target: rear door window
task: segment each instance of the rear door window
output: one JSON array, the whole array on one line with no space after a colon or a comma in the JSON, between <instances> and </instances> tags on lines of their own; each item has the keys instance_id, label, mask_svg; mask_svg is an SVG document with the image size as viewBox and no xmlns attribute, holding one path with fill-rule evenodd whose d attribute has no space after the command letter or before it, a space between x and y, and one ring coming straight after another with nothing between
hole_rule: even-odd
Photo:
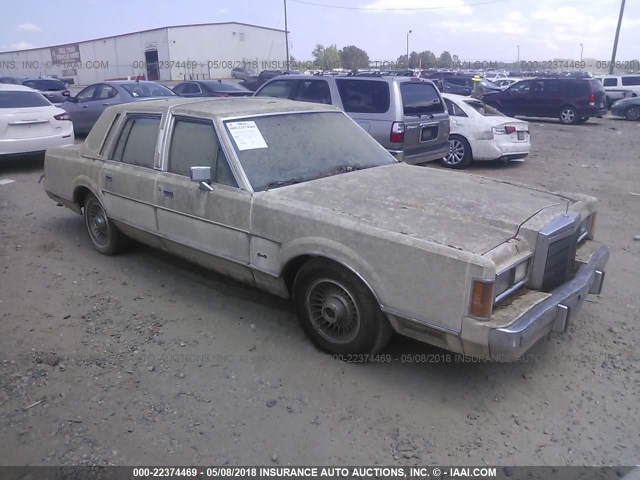
<instances>
[{"instance_id":1,"label":"rear door window","mask_svg":"<svg viewBox=\"0 0 640 480\"><path fill-rule=\"evenodd\" d=\"M292 80L276 80L266 85L258 92L257 96L264 96L289 99L291 95L293 87L294 81Z\"/></svg>"},{"instance_id":2,"label":"rear door window","mask_svg":"<svg viewBox=\"0 0 640 480\"><path fill-rule=\"evenodd\" d=\"M384 113L388 111L390 106L390 99L389 84L385 81L369 80L335 79L345 112L353 113Z\"/></svg>"},{"instance_id":3,"label":"rear door window","mask_svg":"<svg viewBox=\"0 0 640 480\"><path fill-rule=\"evenodd\" d=\"M327 104L331 104L331 96L328 83L324 80L299 80L294 96L291 98L294 100L318 103Z\"/></svg>"},{"instance_id":4,"label":"rear door window","mask_svg":"<svg viewBox=\"0 0 640 480\"><path fill-rule=\"evenodd\" d=\"M606 87L613 87L617 86L617 79L615 78L605 78L603 82L603 85Z\"/></svg>"},{"instance_id":5,"label":"rear door window","mask_svg":"<svg viewBox=\"0 0 640 480\"><path fill-rule=\"evenodd\" d=\"M404 115L418 115L440 113L445 113L444 105L438 92L431 83L421 82L405 82L400 84L400 89L403 102Z\"/></svg>"},{"instance_id":6,"label":"rear door window","mask_svg":"<svg viewBox=\"0 0 640 480\"><path fill-rule=\"evenodd\" d=\"M467 117L467 114L456 104L450 100L446 98L444 99L448 112L449 116Z\"/></svg>"},{"instance_id":7,"label":"rear door window","mask_svg":"<svg viewBox=\"0 0 640 480\"><path fill-rule=\"evenodd\" d=\"M123 129L117 142L114 154L114 160L121 161L128 164L151 168L153 167L158 134L161 116L131 115L127 119Z\"/></svg>"}]
</instances>

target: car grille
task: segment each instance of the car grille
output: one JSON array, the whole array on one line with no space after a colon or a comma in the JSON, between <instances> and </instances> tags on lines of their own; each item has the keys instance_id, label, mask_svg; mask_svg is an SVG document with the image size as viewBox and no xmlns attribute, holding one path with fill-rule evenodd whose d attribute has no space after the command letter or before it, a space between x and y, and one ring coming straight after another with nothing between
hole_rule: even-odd
<instances>
[{"instance_id":1,"label":"car grille","mask_svg":"<svg viewBox=\"0 0 640 480\"><path fill-rule=\"evenodd\" d=\"M576 212L570 212L553 220L539 231L536 246L531 273L528 284L531 289L549 292L567 282L573 273L574 261L578 243L580 215Z\"/></svg>"},{"instance_id":2,"label":"car grille","mask_svg":"<svg viewBox=\"0 0 640 480\"><path fill-rule=\"evenodd\" d=\"M571 266L575 257L577 240L576 235L572 234L550 243L547 252L541 290L548 292L568 281L572 272Z\"/></svg>"}]
</instances>

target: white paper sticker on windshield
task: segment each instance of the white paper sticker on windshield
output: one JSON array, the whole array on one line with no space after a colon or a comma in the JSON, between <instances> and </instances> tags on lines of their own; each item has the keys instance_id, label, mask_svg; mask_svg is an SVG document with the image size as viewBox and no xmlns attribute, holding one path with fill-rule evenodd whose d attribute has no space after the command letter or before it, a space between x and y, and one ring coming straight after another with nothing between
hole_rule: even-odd
<instances>
[{"instance_id":1,"label":"white paper sticker on windshield","mask_svg":"<svg viewBox=\"0 0 640 480\"><path fill-rule=\"evenodd\" d=\"M230 122L226 124L237 146L239 151L264 148L268 148L268 147L262 135L254 121L241 121L237 122Z\"/></svg>"}]
</instances>

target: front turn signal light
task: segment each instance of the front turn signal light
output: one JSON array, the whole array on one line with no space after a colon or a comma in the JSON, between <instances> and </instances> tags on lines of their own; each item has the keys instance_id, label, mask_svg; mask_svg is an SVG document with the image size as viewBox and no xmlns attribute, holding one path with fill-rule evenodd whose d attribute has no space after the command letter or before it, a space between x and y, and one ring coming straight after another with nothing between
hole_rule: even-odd
<instances>
[{"instance_id":1,"label":"front turn signal light","mask_svg":"<svg viewBox=\"0 0 640 480\"><path fill-rule=\"evenodd\" d=\"M472 285L470 308L470 314L475 317L483 319L489 319L492 313L494 298L494 282L485 282L475 280Z\"/></svg>"}]
</instances>

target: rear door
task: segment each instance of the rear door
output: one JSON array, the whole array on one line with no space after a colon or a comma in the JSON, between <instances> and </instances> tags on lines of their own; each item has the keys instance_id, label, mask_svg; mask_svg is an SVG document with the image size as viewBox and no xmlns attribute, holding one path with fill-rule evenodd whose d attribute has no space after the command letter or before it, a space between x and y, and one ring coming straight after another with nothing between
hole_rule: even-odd
<instances>
[{"instance_id":1,"label":"rear door","mask_svg":"<svg viewBox=\"0 0 640 480\"><path fill-rule=\"evenodd\" d=\"M396 116L402 113L391 109L391 98L390 83L384 80L344 78L336 78L335 82L343 109L357 124L371 135L387 149L396 149L401 148L402 144L395 144L390 142L391 127L394 120L401 120Z\"/></svg>"},{"instance_id":2,"label":"rear door","mask_svg":"<svg viewBox=\"0 0 640 480\"><path fill-rule=\"evenodd\" d=\"M408 158L421 156L430 151L436 150L448 142L450 126L449 119L444 102L438 91L431 82L417 81L406 81L397 83L400 91L401 102L405 132L403 151L405 160Z\"/></svg>"},{"instance_id":3,"label":"rear door","mask_svg":"<svg viewBox=\"0 0 640 480\"><path fill-rule=\"evenodd\" d=\"M102 173L99 181L104 195L106 209L110 217L144 232L157 234L154 203L155 199L155 184L157 173L154 167L158 154L158 136L161 119L161 114L132 113L127 115L122 119L118 119L112 128L120 128L116 142L102 168Z\"/></svg>"}]
</instances>

